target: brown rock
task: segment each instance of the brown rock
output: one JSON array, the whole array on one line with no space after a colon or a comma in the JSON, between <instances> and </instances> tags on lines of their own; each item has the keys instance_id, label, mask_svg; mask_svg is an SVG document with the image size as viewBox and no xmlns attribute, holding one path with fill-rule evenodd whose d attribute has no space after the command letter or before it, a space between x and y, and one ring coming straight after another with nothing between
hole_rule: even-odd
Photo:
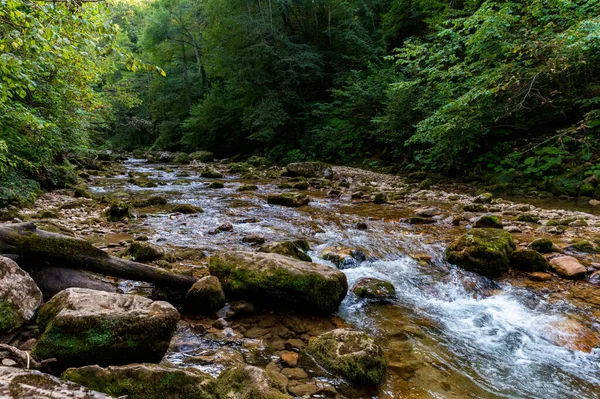
<instances>
[{"instance_id":1,"label":"brown rock","mask_svg":"<svg viewBox=\"0 0 600 399\"><path fill-rule=\"evenodd\" d=\"M288 351L281 354L280 357L283 363L284 363L288 366L292 367L296 367L298 363L299 357L298 352Z\"/></svg>"},{"instance_id":2,"label":"brown rock","mask_svg":"<svg viewBox=\"0 0 600 399\"><path fill-rule=\"evenodd\" d=\"M531 272L528 277L532 280L535 281L551 281L553 276L549 273L541 272Z\"/></svg>"},{"instance_id":3,"label":"brown rock","mask_svg":"<svg viewBox=\"0 0 600 399\"><path fill-rule=\"evenodd\" d=\"M288 384L288 391L294 395L294 396L299 397L310 396L316 393L319 389L315 384L291 384L291 382L289 386Z\"/></svg>"},{"instance_id":4,"label":"brown rock","mask_svg":"<svg viewBox=\"0 0 600 399\"><path fill-rule=\"evenodd\" d=\"M588 270L575 258L570 256L559 256L561 257L554 258L549 261L550 267L558 274L563 277L572 279L584 277Z\"/></svg>"},{"instance_id":5,"label":"brown rock","mask_svg":"<svg viewBox=\"0 0 600 399\"><path fill-rule=\"evenodd\" d=\"M289 379L295 380L307 378L308 374L301 368L284 368L281 372L283 375Z\"/></svg>"}]
</instances>

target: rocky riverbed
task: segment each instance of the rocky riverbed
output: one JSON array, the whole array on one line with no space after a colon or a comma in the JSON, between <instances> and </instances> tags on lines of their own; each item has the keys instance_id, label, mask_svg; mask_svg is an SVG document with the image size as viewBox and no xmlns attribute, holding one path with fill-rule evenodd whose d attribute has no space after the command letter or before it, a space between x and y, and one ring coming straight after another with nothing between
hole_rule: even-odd
<instances>
[{"instance_id":1,"label":"rocky riverbed","mask_svg":"<svg viewBox=\"0 0 600 399\"><path fill-rule=\"evenodd\" d=\"M39 372L13 371L14 366L26 368L30 352L48 382L37 388L47 393L68 389L76 397L128 396L132 398L171 397L260 398L316 397L439 398L547 398L600 398L600 218L584 209L531 199L505 200L467 186L436 185L428 181L412 182L400 177L320 164L295 164L284 168L266 165L266 161L255 157L245 162L211 162L205 153L187 158L161 153L122 161L106 160L80 170L82 184L75 189L51 192L38 199L32 208L0 211L5 227L32 220L39 229L84 239L112 255L193 277L197 282L188 292L134 281L65 268L42 259L36 267L3 259L0 288L6 299L2 314L2 341L15 350L1 350L0 393L20 397L28 373L39 379ZM28 292L9 289L16 275ZM38 311L42 293L47 303ZM4 255L15 255L0 246Z\"/></svg>"}]
</instances>

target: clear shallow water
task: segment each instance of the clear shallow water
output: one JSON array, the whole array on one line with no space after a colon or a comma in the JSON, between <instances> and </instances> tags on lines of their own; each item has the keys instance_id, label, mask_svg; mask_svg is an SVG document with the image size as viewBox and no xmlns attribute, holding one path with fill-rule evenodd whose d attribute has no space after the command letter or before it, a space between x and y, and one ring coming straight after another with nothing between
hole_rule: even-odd
<instances>
[{"instance_id":1,"label":"clear shallow water","mask_svg":"<svg viewBox=\"0 0 600 399\"><path fill-rule=\"evenodd\" d=\"M311 243L313 261L331 265L318 257L325 248L339 246L360 249L375 259L345 270L350 286L362 277L376 277L391 281L396 287L398 298L394 303L387 305L364 304L348 294L338 314L357 328L368 331L382 343L390 362L390 377L379 397L406 397L407 387L415 387L426 396L438 398L600 398L600 348L588 353L570 350L556 344L557 338L569 339L573 333L559 327L574 315L589 321L592 316L584 309L576 309L565 301L550 301L545 293L498 283L456 269L443 262L444 236L449 237L448 232L435 231L446 227L430 226L419 229L397 222L401 211L390 206L385 207L327 199L319 195L309 206L298 209L268 206L265 199L268 193L281 191L271 182L256 183L260 189L256 192L236 192L242 182L226 177L226 189L212 190L207 188L208 181L192 171L189 177L176 177L177 172L158 171L155 165L128 162L127 169L139 173L148 173L150 178L166 185L145 189L126 183L126 176L99 180L95 192L127 191L139 196L161 193L168 196L170 203L189 203L202 207L206 212L195 216L171 215L165 209L138 222L156 233L152 241L202 249L211 252L224 249L249 249L240 239L251 233L264 234L267 242L288 239L307 238ZM235 233L209 234L211 230L226 222L233 223ZM421 265L408 254L425 253L432 257L431 265ZM369 223L369 231L356 230L352 227L369 215L375 216ZM227 349L204 343L206 351ZM190 184L174 183L181 179L188 180ZM214 373L220 370L206 369Z\"/></svg>"}]
</instances>

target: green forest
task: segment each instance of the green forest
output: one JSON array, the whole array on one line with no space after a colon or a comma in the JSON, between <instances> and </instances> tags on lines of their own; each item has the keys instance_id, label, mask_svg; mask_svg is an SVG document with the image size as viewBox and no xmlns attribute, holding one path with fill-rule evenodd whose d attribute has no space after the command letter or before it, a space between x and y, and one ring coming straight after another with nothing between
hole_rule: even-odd
<instances>
[{"instance_id":1,"label":"green forest","mask_svg":"<svg viewBox=\"0 0 600 399\"><path fill-rule=\"evenodd\" d=\"M275 163L315 160L415 176L435 175L447 179L478 179L493 191L510 191L516 181L530 183L530 192L549 192L555 195L595 197L594 186L584 182L600 174L600 4L595 0L159 0L58 1L0 0L0 205L31 201L39 190L66 187L76 183L76 164L101 149L175 152L212 151L218 158L261 156Z\"/></svg>"}]
</instances>

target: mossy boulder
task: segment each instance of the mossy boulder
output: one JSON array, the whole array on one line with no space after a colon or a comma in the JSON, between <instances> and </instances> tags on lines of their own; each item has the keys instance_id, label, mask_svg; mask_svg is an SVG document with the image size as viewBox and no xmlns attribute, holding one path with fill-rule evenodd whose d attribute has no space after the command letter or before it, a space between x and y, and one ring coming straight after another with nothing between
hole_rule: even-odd
<instances>
[{"instance_id":1,"label":"mossy boulder","mask_svg":"<svg viewBox=\"0 0 600 399\"><path fill-rule=\"evenodd\" d=\"M556 245L549 239L545 238L538 238L531 242L528 246L531 249L536 251L540 253L549 253L554 252L558 249Z\"/></svg>"},{"instance_id":2,"label":"mossy boulder","mask_svg":"<svg viewBox=\"0 0 600 399\"><path fill-rule=\"evenodd\" d=\"M533 223L538 223L539 221L539 216L538 216L534 214L527 213L523 213L523 214L518 215L515 220L518 221Z\"/></svg>"},{"instance_id":3,"label":"mossy boulder","mask_svg":"<svg viewBox=\"0 0 600 399\"><path fill-rule=\"evenodd\" d=\"M330 165L326 163L320 162L298 162L286 165L285 175L293 177L297 176L301 177L310 178L333 178L333 173Z\"/></svg>"},{"instance_id":4,"label":"mossy boulder","mask_svg":"<svg viewBox=\"0 0 600 399\"><path fill-rule=\"evenodd\" d=\"M592 184L588 183L583 183L579 188L578 196L581 197L593 197L595 192L595 188Z\"/></svg>"},{"instance_id":5,"label":"mossy boulder","mask_svg":"<svg viewBox=\"0 0 600 399\"><path fill-rule=\"evenodd\" d=\"M309 250L309 243L305 240L294 240L292 241L284 241L271 243L263 245L259 249L260 252L274 253L282 255L291 257L299 260L308 262L312 262L311 257L305 252Z\"/></svg>"},{"instance_id":6,"label":"mossy boulder","mask_svg":"<svg viewBox=\"0 0 600 399\"><path fill-rule=\"evenodd\" d=\"M42 293L28 273L22 270L13 260L4 257L0 257L0 335L10 332L22 326L23 323L32 320L42 303Z\"/></svg>"},{"instance_id":7,"label":"mossy boulder","mask_svg":"<svg viewBox=\"0 0 600 399\"><path fill-rule=\"evenodd\" d=\"M316 338L308 345L307 350L322 367L335 374L339 375L349 381L362 385L375 387L381 385L385 380L387 366L385 356L382 348L376 344L370 336L362 332L345 329L337 329L321 335Z\"/></svg>"},{"instance_id":8,"label":"mossy boulder","mask_svg":"<svg viewBox=\"0 0 600 399\"><path fill-rule=\"evenodd\" d=\"M190 204L179 204L174 206L171 210L173 213L192 214L200 213L204 212L202 208L194 206Z\"/></svg>"},{"instance_id":9,"label":"mossy boulder","mask_svg":"<svg viewBox=\"0 0 600 399\"><path fill-rule=\"evenodd\" d=\"M94 197L92 195L86 186L83 185L79 185L74 188L74 197L77 198L90 198Z\"/></svg>"},{"instance_id":10,"label":"mossy boulder","mask_svg":"<svg viewBox=\"0 0 600 399\"><path fill-rule=\"evenodd\" d=\"M473 229L450 244L446 251L446 257L447 261L467 270L489 277L499 277L508 271L510 257L516 248L515 244L510 233L500 229L479 228Z\"/></svg>"},{"instance_id":11,"label":"mossy boulder","mask_svg":"<svg viewBox=\"0 0 600 399\"><path fill-rule=\"evenodd\" d=\"M165 302L151 300L140 296L111 293L80 288L69 288L59 293L40 309L37 320L39 329L42 333L32 352L32 356L39 360L56 358L55 368L61 370L68 368L93 364L104 365L120 365L136 362L157 362L161 360L168 347L179 320L179 314L173 306Z\"/></svg>"},{"instance_id":12,"label":"mossy boulder","mask_svg":"<svg viewBox=\"0 0 600 399\"><path fill-rule=\"evenodd\" d=\"M225 305L226 299L222 286L218 278L213 276L206 276L197 281L187 293L185 300L185 311L187 312L199 314L211 314L222 308Z\"/></svg>"},{"instance_id":13,"label":"mossy boulder","mask_svg":"<svg viewBox=\"0 0 600 399\"><path fill-rule=\"evenodd\" d=\"M271 163L267 158L258 156L250 156L245 162L255 167L260 167L269 166Z\"/></svg>"},{"instance_id":14,"label":"mossy boulder","mask_svg":"<svg viewBox=\"0 0 600 399\"><path fill-rule=\"evenodd\" d=\"M239 191L254 191L258 190L258 187L255 185L242 185L236 190Z\"/></svg>"},{"instance_id":15,"label":"mossy boulder","mask_svg":"<svg viewBox=\"0 0 600 399\"><path fill-rule=\"evenodd\" d=\"M206 178L210 178L212 179L223 178L223 175L219 172L214 169L210 168L206 168L201 171L201 177Z\"/></svg>"},{"instance_id":16,"label":"mossy boulder","mask_svg":"<svg viewBox=\"0 0 600 399\"><path fill-rule=\"evenodd\" d=\"M162 196L151 196L151 197L143 199L135 200L130 202L131 206L138 208L154 206L166 205L168 202L167 198Z\"/></svg>"},{"instance_id":17,"label":"mossy boulder","mask_svg":"<svg viewBox=\"0 0 600 399\"><path fill-rule=\"evenodd\" d=\"M122 201L115 201L110 204L108 209L106 210L104 215L106 216L108 221L115 222L121 221L132 217L130 206L126 203Z\"/></svg>"},{"instance_id":18,"label":"mossy boulder","mask_svg":"<svg viewBox=\"0 0 600 399\"><path fill-rule=\"evenodd\" d=\"M214 159L214 155L212 152L204 151L196 151L198 152L194 152L189 155L190 160L194 161L207 162L212 162Z\"/></svg>"},{"instance_id":19,"label":"mossy boulder","mask_svg":"<svg viewBox=\"0 0 600 399\"><path fill-rule=\"evenodd\" d=\"M268 195L267 202L272 205L277 205L289 207L300 207L306 205L310 202L310 198L302 193L282 193L278 194Z\"/></svg>"},{"instance_id":20,"label":"mossy boulder","mask_svg":"<svg viewBox=\"0 0 600 399\"><path fill-rule=\"evenodd\" d=\"M480 194L476 197L473 200L474 203L487 204L491 202L493 198L493 194L488 192L485 192Z\"/></svg>"},{"instance_id":21,"label":"mossy boulder","mask_svg":"<svg viewBox=\"0 0 600 399\"><path fill-rule=\"evenodd\" d=\"M139 262L152 261L161 259L165 254L164 249L158 246L142 241L134 241L122 252L122 257L127 257Z\"/></svg>"},{"instance_id":22,"label":"mossy boulder","mask_svg":"<svg viewBox=\"0 0 600 399\"><path fill-rule=\"evenodd\" d=\"M238 174L243 174L250 173L253 169L251 165L243 162L238 162L228 165L227 170L229 173Z\"/></svg>"},{"instance_id":23,"label":"mossy boulder","mask_svg":"<svg viewBox=\"0 0 600 399\"><path fill-rule=\"evenodd\" d=\"M480 213L487 212L488 208L484 205L480 203L470 203L472 204L467 204L463 206L463 210L466 212L471 212Z\"/></svg>"},{"instance_id":24,"label":"mossy boulder","mask_svg":"<svg viewBox=\"0 0 600 399\"><path fill-rule=\"evenodd\" d=\"M373 202L376 204L383 204L387 202L388 200L387 196L386 194L382 192L379 192L374 195L374 197Z\"/></svg>"},{"instance_id":25,"label":"mossy boulder","mask_svg":"<svg viewBox=\"0 0 600 399\"><path fill-rule=\"evenodd\" d=\"M298 190L307 190L309 187L310 186L308 182L305 181L301 181L294 184L293 184L292 188Z\"/></svg>"},{"instance_id":26,"label":"mossy boulder","mask_svg":"<svg viewBox=\"0 0 600 399\"><path fill-rule=\"evenodd\" d=\"M332 262L337 267L341 269L347 269L357 267L362 262L367 261L367 255L362 250L339 246L329 247L322 250L319 256L323 259Z\"/></svg>"},{"instance_id":27,"label":"mossy boulder","mask_svg":"<svg viewBox=\"0 0 600 399\"><path fill-rule=\"evenodd\" d=\"M208 188L213 189L220 189L225 187L225 186L224 182L220 181L212 181L208 186Z\"/></svg>"},{"instance_id":28,"label":"mossy boulder","mask_svg":"<svg viewBox=\"0 0 600 399\"><path fill-rule=\"evenodd\" d=\"M415 225L422 224L434 224L438 221L437 220L429 218L418 216L414 216L407 219L407 223Z\"/></svg>"},{"instance_id":29,"label":"mossy boulder","mask_svg":"<svg viewBox=\"0 0 600 399\"><path fill-rule=\"evenodd\" d=\"M361 278L354 285L351 290L358 298L369 299L384 302L392 300L396 297L396 291L394 286L391 282L375 278Z\"/></svg>"},{"instance_id":30,"label":"mossy boulder","mask_svg":"<svg viewBox=\"0 0 600 399\"><path fill-rule=\"evenodd\" d=\"M123 366L111 366L104 368L97 365L86 366L79 368L69 368L62 374L63 378L86 387L95 391L103 392L116 397L126 397L130 399L217 399L214 379L210 376L192 368L183 369L144 363L146 364L131 364Z\"/></svg>"},{"instance_id":31,"label":"mossy boulder","mask_svg":"<svg viewBox=\"0 0 600 399\"><path fill-rule=\"evenodd\" d=\"M188 164L190 163L190 159L189 155L183 152L179 152L178 154L177 152L172 160L173 163L180 164L185 165L183 164Z\"/></svg>"},{"instance_id":32,"label":"mossy boulder","mask_svg":"<svg viewBox=\"0 0 600 399\"><path fill-rule=\"evenodd\" d=\"M329 314L335 312L346 295L348 288L346 276L338 270L322 265L301 261L281 255L272 253L237 251L224 251L213 256L210 261L209 268L211 274L218 277L228 298L239 299L248 299L279 308L303 311L321 314Z\"/></svg>"},{"instance_id":33,"label":"mossy boulder","mask_svg":"<svg viewBox=\"0 0 600 399\"><path fill-rule=\"evenodd\" d=\"M420 190L427 190L431 189L432 184L430 179L424 179L419 183L418 188Z\"/></svg>"},{"instance_id":34,"label":"mossy boulder","mask_svg":"<svg viewBox=\"0 0 600 399\"><path fill-rule=\"evenodd\" d=\"M0 397L3 399L107 399L115 399L115 398L100 392L95 392L75 383L63 380L51 375L40 372L35 370L12 367L0 366Z\"/></svg>"},{"instance_id":35,"label":"mossy boulder","mask_svg":"<svg viewBox=\"0 0 600 399\"><path fill-rule=\"evenodd\" d=\"M547 271L549 266L547 259L538 252L533 250L521 249L523 250L518 250L512 253L510 260L510 266L519 270L527 272L543 272Z\"/></svg>"},{"instance_id":36,"label":"mossy boulder","mask_svg":"<svg viewBox=\"0 0 600 399\"><path fill-rule=\"evenodd\" d=\"M582 238L574 238L571 242L570 246L571 248L581 252L590 253L598 253L599 251L599 247L597 244Z\"/></svg>"},{"instance_id":37,"label":"mossy boulder","mask_svg":"<svg viewBox=\"0 0 600 399\"><path fill-rule=\"evenodd\" d=\"M475 222L474 227L477 228L492 228L501 229L503 228L503 224L499 217L491 215L485 215L483 216L482 216Z\"/></svg>"},{"instance_id":38,"label":"mossy boulder","mask_svg":"<svg viewBox=\"0 0 600 399\"><path fill-rule=\"evenodd\" d=\"M286 388L280 379L276 378L274 374L257 367L248 365L231 367L223 371L218 377L216 381L216 391L219 398L224 399L293 399L286 391Z\"/></svg>"}]
</instances>

